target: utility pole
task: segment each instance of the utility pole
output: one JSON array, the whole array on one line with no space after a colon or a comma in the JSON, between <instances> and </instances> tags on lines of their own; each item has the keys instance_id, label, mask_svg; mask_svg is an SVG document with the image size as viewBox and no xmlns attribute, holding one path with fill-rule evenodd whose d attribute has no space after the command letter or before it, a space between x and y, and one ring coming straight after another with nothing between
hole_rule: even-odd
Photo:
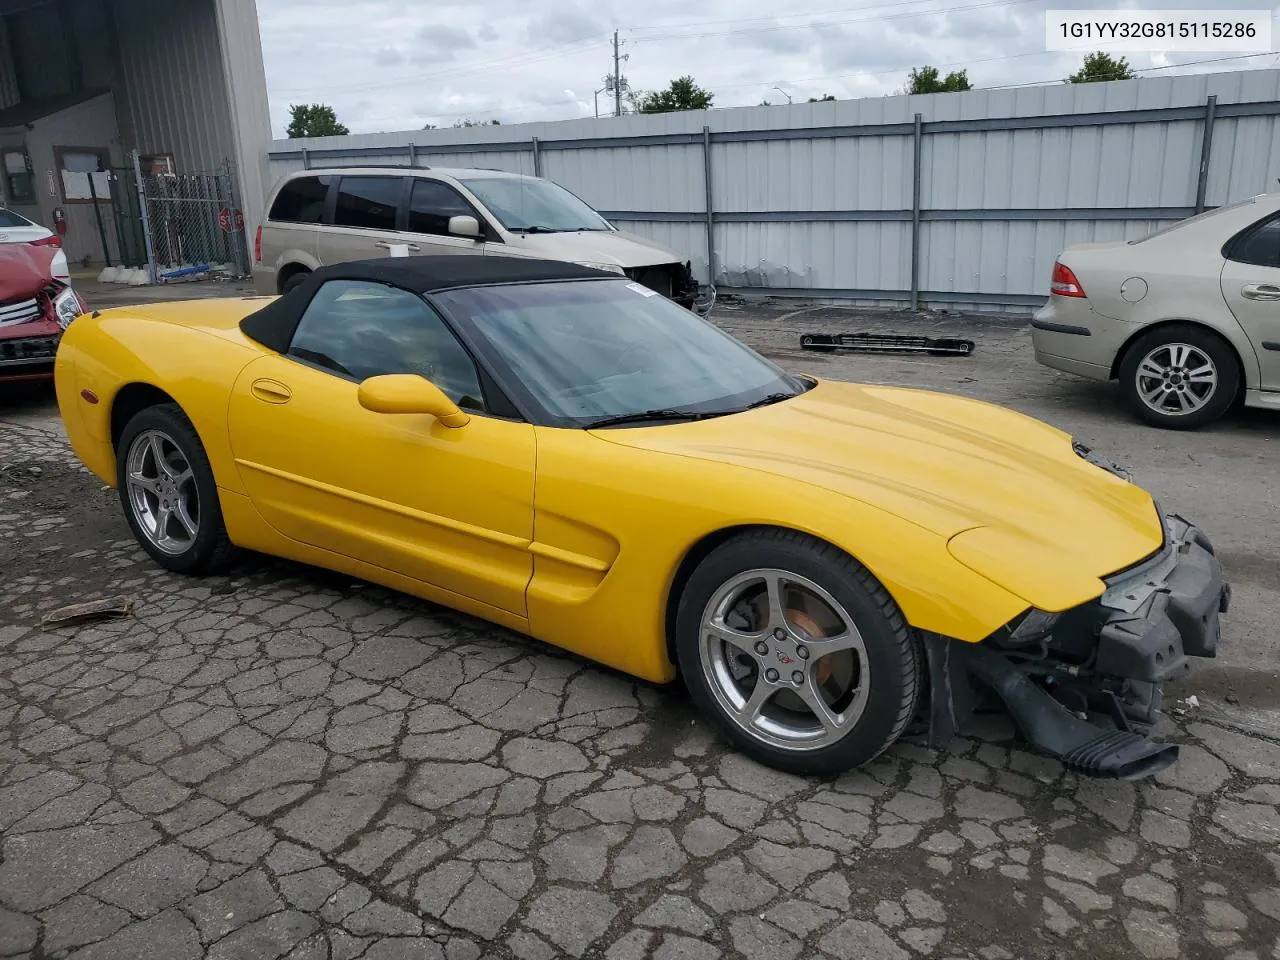
<instances>
[{"instance_id":1,"label":"utility pole","mask_svg":"<svg viewBox=\"0 0 1280 960\"><path fill-rule=\"evenodd\" d=\"M620 53L619 32L615 30L613 36L613 51L614 69L613 73L614 83L615 105L615 117L621 116L621 91L622 87L620 69Z\"/></svg>"}]
</instances>

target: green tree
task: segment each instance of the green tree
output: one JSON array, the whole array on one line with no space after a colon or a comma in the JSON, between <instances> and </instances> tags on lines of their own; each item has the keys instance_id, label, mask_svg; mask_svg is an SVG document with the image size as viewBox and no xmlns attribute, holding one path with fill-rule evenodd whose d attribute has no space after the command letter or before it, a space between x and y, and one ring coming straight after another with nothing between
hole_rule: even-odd
<instances>
[{"instance_id":1,"label":"green tree","mask_svg":"<svg viewBox=\"0 0 1280 960\"><path fill-rule=\"evenodd\" d=\"M457 120L453 124L453 128L464 128L495 125L500 125L500 121L496 119L492 119L489 121L480 121L467 118Z\"/></svg>"},{"instance_id":2,"label":"green tree","mask_svg":"<svg viewBox=\"0 0 1280 960\"><path fill-rule=\"evenodd\" d=\"M291 120L287 130L287 138L298 139L329 136L344 136L350 133L349 129L338 121L334 109L330 106L324 104L290 105Z\"/></svg>"},{"instance_id":3,"label":"green tree","mask_svg":"<svg viewBox=\"0 0 1280 960\"><path fill-rule=\"evenodd\" d=\"M1103 51L1087 54L1079 71L1067 78L1066 83L1083 83L1133 79L1135 75L1125 57L1115 58Z\"/></svg>"},{"instance_id":4,"label":"green tree","mask_svg":"<svg viewBox=\"0 0 1280 960\"><path fill-rule=\"evenodd\" d=\"M837 98L834 95L826 94L821 97L812 97L808 98L808 102L812 103L817 102L823 102L836 101Z\"/></svg>"},{"instance_id":5,"label":"green tree","mask_svg":"<svg viewBox=\"0 0 1280 960\"><path fill-rule=\"evenodd\" d=\"M948 73L945 77L940 77L938 68L931 66L925 66L910 70L906 94L922 94L965 91L973 89L967 76L967 72L963 70Z\"/></svg>"},{"instance_id":6,"label":"green tree","mask_svg":"<svg viewBox=\"0 0 1280 960\"><path fill-rule=\"evenodd\" d=\"M712 106L713 94L706 90L697 86L692 76L686 75L672 81L665 90L640 94L634 97L633 103L637 113L648 114L707 109Z\"/></svg>"}]
</instances>

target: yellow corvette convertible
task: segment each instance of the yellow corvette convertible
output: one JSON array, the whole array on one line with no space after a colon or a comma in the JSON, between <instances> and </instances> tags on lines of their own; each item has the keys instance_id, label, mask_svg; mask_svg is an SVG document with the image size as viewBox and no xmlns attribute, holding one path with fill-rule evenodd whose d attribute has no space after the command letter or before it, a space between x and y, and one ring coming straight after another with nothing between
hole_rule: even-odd
<instances>
[{"instance_id":1,"label":"yellow corvette convertible","mask_svg":"<svg viewBox=\"0 0 1280 960\"><path fill-rule=\"evenodd\" d=\"M73 320L60 344L55 371L59 408L76 455L118 492L137 541L167 570L196 574L219 568L237 546L342 571L485 618L652 682L682 679L695 701L739 748L764 763L795 772L835 772L868 762L912 726L941 743L981 708L1006 709L1031 745L1085 774L1134 778L1174 763L1177 748L1148 740L1165 680L1187 671L1190 657L1213 657L1230 591L1207 539L1066 434L999 406L924 391L823 381L786 373L699 317L627 278L571 264L496 257L385 258L324 268L284 298L188 302L102 311Z\"/></svg>"}]
</instances>

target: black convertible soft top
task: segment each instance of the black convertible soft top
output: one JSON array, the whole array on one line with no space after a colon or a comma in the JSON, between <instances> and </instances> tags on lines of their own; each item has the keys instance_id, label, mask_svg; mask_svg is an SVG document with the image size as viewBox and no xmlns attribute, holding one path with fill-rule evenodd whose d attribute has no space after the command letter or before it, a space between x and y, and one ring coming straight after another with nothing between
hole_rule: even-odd
<instances>
[{"instance_id":1,"label":"black convertible soft top","mask_svg":"<svg viewBox=\"0 0 1280 960\"><path fill-rule=\"evenodd\" d=\"M302 315L320 285L331 280L359 280L386 284L421 294L454 288L551 281L598 279L619 279L618 275L568 262L514 257L463 255L444 255L366 260L326 266L312 273L302 285L243 319L238 326L246 336L280 354L287 351Z\"/></svg>"}]
</instances>

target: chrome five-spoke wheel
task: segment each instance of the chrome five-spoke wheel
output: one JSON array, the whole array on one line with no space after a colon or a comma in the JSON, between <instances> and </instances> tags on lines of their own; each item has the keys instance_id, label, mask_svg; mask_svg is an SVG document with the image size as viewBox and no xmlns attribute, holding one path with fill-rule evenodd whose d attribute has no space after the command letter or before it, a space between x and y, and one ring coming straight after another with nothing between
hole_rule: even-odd
<instances>
[{"instance_id":1,"label":"chrome five-spoke wheel","mask_svg":"<svg viewBox=\"0 0 1280 960\"><path fill-rule=\"evenodd\" d=\"M827 591L809 579L777 568L745 571L723 584L714 594L703 615L702 666L710 688L727 715L751 735L774 746L795 750L813 750L835 743L857 721L865 707L870 674L863 640L851 617Z\"/></svg>"},{"instance_id":2,"label":"chrome five-spoke wheel","mask_svg":"<svg viewBox=\"0 0 1280 960\"><path fill-rule=\"evenodd\" d=\"M117 440L116 476L120 500L128 523L136 539L158 565L170 571L188 574L211 573L225 566L235 551L224 522L216 480L198 432L180 407L174 403L161 403L146 407L129 418Z\"/></svg>"},{"instance_id":3,"label":"chrome five-spoke wheel","mask_svg":"<svg viewBox=\"0 0 1280 960\"><path fill-rule=\"evenodd\" d=\"M762 763L794 773L839 773L873 759L901 735L915 711L922 683L922 655L917 638L886 589L853 558L831 545L796 531L762 528L737 534L705 556L683 585L676 615L674 641L679 669L694 701L741 750Z\"/></svg>"},{"instance_id":4,"label":"chrome five-spoke wheel","mask_svg":"<svg viewBox=\"0 0 1280 960\"><path fill-rule=\"evenodd\" d=\"M199 534L200 514L200 500L193 470L182 451L173 439L160 430L152 429L140 433L129 446L126 471L128 502L138 529L159 551L172 556L181 555L190 549Z\"/></svg>"}]
</instances>

